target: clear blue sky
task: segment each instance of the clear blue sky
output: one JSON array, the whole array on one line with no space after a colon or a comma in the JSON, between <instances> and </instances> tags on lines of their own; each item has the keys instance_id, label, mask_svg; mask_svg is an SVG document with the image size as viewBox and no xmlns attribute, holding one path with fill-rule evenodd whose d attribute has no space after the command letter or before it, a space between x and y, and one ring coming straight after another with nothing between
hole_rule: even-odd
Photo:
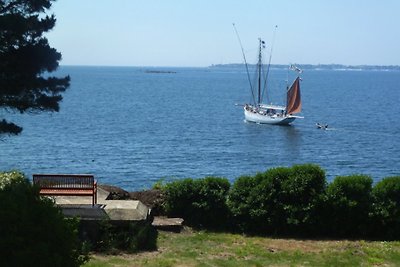
<instances>
[{"instance_id":1,"label":"clear blue sky","mask_svg":"<svg viewBox=\"0 0 400 267\"><path fill-rule=\"evenodd\" d=\"M400 65L400 0L334 0L330 1L320 0L275 0L121 0L59 0L54 3L50 12L55 14L57 19L56 27L47 36L52 47L61 52L63 56L62 65L102 65L125 66L208 66L212 64L243 62L239 45L232 24L234 22L240 35L249 62L254 60L258 37L265 39L267 46L271 44L274 26L278 25L274 46L273 63L282 64L296 63L323 64L335 63L353 65Z\"/></svg>"}]
</instances>

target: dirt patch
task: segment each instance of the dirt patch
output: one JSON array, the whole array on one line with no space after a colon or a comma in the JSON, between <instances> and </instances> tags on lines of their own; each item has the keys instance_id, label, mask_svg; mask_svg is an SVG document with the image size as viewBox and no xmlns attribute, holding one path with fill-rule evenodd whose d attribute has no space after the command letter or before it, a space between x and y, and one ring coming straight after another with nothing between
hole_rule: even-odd
<instances>
[{"instance_id":1,"label":"dirt patch","mask_svg":"<svg viewBox=\"0 0 400 267\"><path fill-rule=\"evenodd\" d=\"M323 240L306 240L284 239L266 239L264 240L260 240L260 245L264 246L266 250L273 253L283 251L301 251L307 253L318 253L326 251L335 251L347 244L347 241ZM350 242L353 246L357 245L357 242Z\"/></svg>"}]
</instances>

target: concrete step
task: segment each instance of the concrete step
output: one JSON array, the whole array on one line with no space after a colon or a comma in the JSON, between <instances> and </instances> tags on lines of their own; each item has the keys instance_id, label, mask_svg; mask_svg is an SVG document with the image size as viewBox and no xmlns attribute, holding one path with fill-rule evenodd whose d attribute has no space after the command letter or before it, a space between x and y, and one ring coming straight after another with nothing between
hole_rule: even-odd
<instances>
[{"instance_id":1,"label":"concrete step","mask_svg":"<svg viewBox=\"0 0 400 267\"><path fill-rule=\"evenodd\" d=\"M153 220L152 225L156 228L160 230L171 231L176 232L180 232L182 229L184 220L181 218L172 218L161 216L155 216Z\"/></svg>"}]
</instances>

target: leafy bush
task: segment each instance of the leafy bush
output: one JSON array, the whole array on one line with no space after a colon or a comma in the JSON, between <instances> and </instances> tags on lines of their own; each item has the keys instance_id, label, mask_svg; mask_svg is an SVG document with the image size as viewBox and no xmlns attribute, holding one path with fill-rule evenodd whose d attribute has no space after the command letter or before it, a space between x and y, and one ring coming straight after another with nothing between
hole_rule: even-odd
<instances>
[{"instance_id":1,"label":"leafy bush","mask_svg":"<svg viewBox=\"0 0 400 267\"><path fill-rule=\"evenodd\" d=\"M187 224L194 226L200 226L217 229L225 226L227 222L228 210L226 203L226 198L230 187L230 183L226 178L209 177L202 179L193 179L189 178L168 183L164 186L165 194L165 210L168 216L178 216L183 218Z\"/></svg>"},{"instance_id":2,"label":"leafy bush","mask_svg":"<svg viewBox=\"0 0 400 267\"><path fill-rule=\"evenodd\" d=\"M242 176L236 179L229 193L227 203L232 215L233 224L238 227L240 231L246 232L259 227L260 230L267 226L264 222L266 219L265 209L257 207L264 206L263 201L267 202L266 199L261 199L257 197L260 196L259 191L263 191L261 184L263 178L262 174L258 174L255 176Z\"/></svg>"},{"instance_id":3,"label":"leafy bush","mask_svg":"<svg viewBox=\"0 0 400 267\"><path fill-rule=\"evenodd\" d=\"M305 164L303 165L295 165L288 170L288 176L281 180L281 186L279 194L280 212L281 218L278 220L279 224L274 225L278 230L281 226L280 232L297 235L302 235L317 234L318 227L321 220L320 219L321 210L326 188L326 182L325 173L319 166L310 164Z\"/></svg>"},{"instance_id":4,"label":"leafy bush","mask_svg":"<svg viewBox=\"0 0 400 267\"><path fill-rule=\"evenodd\" d=\"M283 168L283 167L271 169L264 173L260 173L253 177L249 176L239 177L234 183L230 192L228 204L231 210L233 216L240 230L256 233L291 234L300 234L311 231L319 220L317 219L325 191L326 184L324 171L315 165L306 164L304 165L296 165L290 168Z\"/></svg>"},{"instance_id":5,"label":"leafy bush","mask_svg":"<svg viewBox=\"0 0 400 267\"><path fill-rule=\"evenodd\" d=\"M13 182L24 182L25 180L24 174L18 171L13 170L15 171L5 172L0 172L0 190L4 188L5 186L10 184Z\"/></svg>"},{"instance_id":6,"label":"leafy bush","mask_svg":"<svg viewBox=\"0 0 400 267\"><path fill-rule=\"evenodd\" d=\"M326 226L329 233L335 236L342 237L366 237L369 223L369 213L371 209L372 200L371 196L372 184L372 178L366 175L352 175L350 176L337 176L334 180L327 188L327 199L326 214L324 217Z\"/></svg>"},{"instance_id":7,"label":"leafy bush","mask_svg":"<svg viewBox=\"0 0 400 267\"><path fill-rule=\"evenodd\" d=\"M311 164L304 164L270 169L263 173L259 173L254 176L243 176L238 178L229 190L229 182L222 178L186 179L159 186L164 192L166 197L165 208L169 216L182 216L189 225L216 228L216 226L233 226L235 230L255 234L291 235L308 237L323 236L346 238L357 238L400 239L400 176L385 178L372 188L372 177L365 175L338 176L328 186L326 182L325 173L319 166Z\"/></svg>"},{"instance_id":8,"label":"leafy bush","mask_svg":"<svg viewBox=\"0 0 400 267\"><path fill-rule=\"evenodd\" d=\"M233 185L228 197L228 205L232 214L234 222L240 231L255 233L261 233L272 232L274 221L276 218L274 211L276 211L278 196L279 180L274 178L274 176L268 176L267 173L259 173L254 176L243 176L238 178Z\"/></svg>"},{"instance_id":9,"label":"leafy bush","mask_svg":"<svg viewBox=\"0 0 400 267\"><path fill-rule=\"evenodd\" d=\"M394 177L388 177L383 179L375 185L372 190L373 200L373 206L372 213L373 223L371 236L375 237L387 239L393 239L397 240L400 239L400 176L396 176Z\"/></svg>"},{"instance_id":10,"label":"leafy bush","mask_svg":"<svg viewBox=\"0 0 400 267\"><path fill-rule=\"evenodd\" d=\"M78 266L87 260L87 255L81 255L81 251L82 245L77 236L77 220L66 220L59 209L55 207L53 202L48 199L42 199L39 195L37 188L33 187L29 181L23 178L22 174L15 172L8 174L1 174L2 186L0 190L0 256L3 266ZM4 177L10 177L14 177L4 184Z\"/></svg>"}]
</instances>

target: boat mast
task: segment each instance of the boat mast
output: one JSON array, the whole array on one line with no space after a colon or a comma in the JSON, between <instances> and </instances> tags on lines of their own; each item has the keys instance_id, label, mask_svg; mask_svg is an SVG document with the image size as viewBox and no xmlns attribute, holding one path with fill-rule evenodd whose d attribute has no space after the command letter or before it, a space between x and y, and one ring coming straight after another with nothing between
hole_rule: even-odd
<instances>
[{"instance_id":1,"label":"boat mast","mask_svg":"<svg viewBox=\"0 0 400 267\"><path fill-rule=\"evenodd\" d=\"M262 44L265 42L260 39L262 38L259 38L259 51L258 68L258 98L257 105L259 106L261 102L261 77L262 59Z\"/></svg>"}]
</instances>

